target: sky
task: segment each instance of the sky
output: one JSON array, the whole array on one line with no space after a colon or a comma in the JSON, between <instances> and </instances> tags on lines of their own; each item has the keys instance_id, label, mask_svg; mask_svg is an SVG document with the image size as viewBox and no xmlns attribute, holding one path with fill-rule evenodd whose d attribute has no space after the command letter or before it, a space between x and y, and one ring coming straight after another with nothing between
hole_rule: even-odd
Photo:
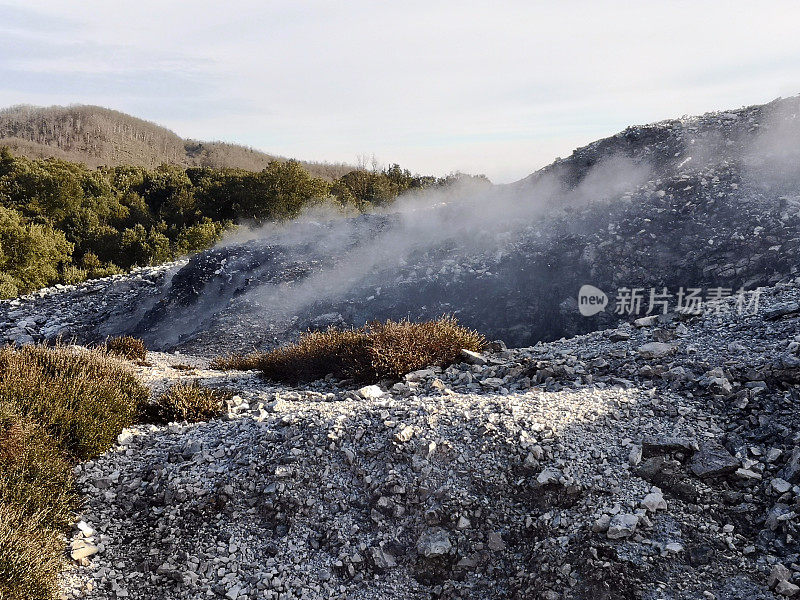
<instances>
[{"instance_id":1,"label":"sky","mask_svg":"<svg viewBox=\"0 0 800 600\"><path fill-rule=\"evenodd\" d=\"M800 93L800 2L716 1L534 1L300 0L277 2L266 0L129 0L97 1L0 0L0 105L99 104L162 124L184 137L240 143L274 154L308 160L355 163L360 156L374 155L380 165L398 163L414 172L438 175L454 172L483 173L497 183L515 181L579 147L631 125L753 104Z\"/></svg>"}]
</instances>

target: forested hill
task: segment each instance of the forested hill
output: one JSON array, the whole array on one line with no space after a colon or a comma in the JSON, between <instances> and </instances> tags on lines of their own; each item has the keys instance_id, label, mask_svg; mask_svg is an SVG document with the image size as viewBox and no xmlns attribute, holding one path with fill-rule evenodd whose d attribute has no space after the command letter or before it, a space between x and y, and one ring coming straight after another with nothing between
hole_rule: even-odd
<instances>
[{"instance_id":1,"label":"forested hill","mask_svg":"<svg viewBox=\"0 0 800 600\"><path fill-rule=\"evenodd\" d=\"M260 152L248 147L220 142L204 142L183 139L173 132L154 123L99 106L83 105L41 107L22 105L0 110L0 146L8 146L16 155L32 158L54 158L83 163L89 167L126 165L154 168L163 164L171 164L187 167L236 168L251 171L261 171L272 161L286 159ZM301 161L302 166L312 175L329 180L335 179L354 169L351 165Z\"/></svg>"},{"instance_id":2,"label":"forested hill","mask_svg":"<svg viewBox=\"0 0 800 600\"><path fill-rule=\"evenodd\" d=\"M402 192L449 185L470 176L458 174L442 178L414 175L395 164L383 170L352 170L331 181L313 175L297 161L271 161L259 172L232 168L188 167L166 164L150 169L141 166L121 165L91 169L85 165L54 158L34 159L14 155L8 148L0 147L0 298L8 298L56 283L71 283L118 273L136 266L156 264L208 248L237 223L254 224L292 219L313 204L326 203L346 213L363 212L392 203ZM161 138L162 148L170 149L170 137ZM473 178L488 185L484 177Z\"/></svg>"}]
</instances>

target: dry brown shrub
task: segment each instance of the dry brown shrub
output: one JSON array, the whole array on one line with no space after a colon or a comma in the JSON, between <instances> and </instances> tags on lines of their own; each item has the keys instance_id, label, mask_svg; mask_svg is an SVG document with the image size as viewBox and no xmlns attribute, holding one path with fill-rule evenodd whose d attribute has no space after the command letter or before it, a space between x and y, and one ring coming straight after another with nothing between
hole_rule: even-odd
<instances>
[{"instance_id":1,"label":"dry brown shrub","mask_svg":"<svg viewBox=\"0 0 800 600\"><path fill-rule=\"evenodd\" d=\"M63 543L60 533L47 525L47 516L43 514L25 512L19 506L0 503L0 600L53 600L59 597L58 590L58 578L63 562Z\"/></svg>"},{"instance_id":2,"label":"dry brown shrub","mask_svg":"<svg viewBox=\"0 0 800 600\"><path fill-rule=\"evenodd\" d=\"M21 417L4 406L0 406L0 504L7 503L17 504L24 513L31 515L38 514L49 527L64 527L69 523L70 517L78 502L73 489L72 466L63 453L42 427L31 420Z\"/></svg>"},{"instance_id":3,"label":"dry brown shrub","mask_svg":"<svg viewBox=\"0 0 800 600\"><path fill-rule=\"evenodd\" d=\"M130 336L120 336L109 338L105 343L105 348L110 353L125 358L136 361L144 361L147 355L147 351L144 342L140 339Z\"/></svg>"},{"instance_id":4,"label":"dry brown shrub","mask_svg":"<svg viewBox=\"0 0 800 600\"><path fill-rule=\"evenodd\" d=\"M177 421L198 422L205 421L220 416L224 410L225 402L230 399L231 393L222 390L207 388L195 381L189 384L178 383L174 385L165 393L148 406L144 407L143 418L148 421L158 423L164 423Z\"/></svg>"},{"instance_id":5,"label":"dry brown shrub","mask_svg":"<svg viewBox=\"0 0 800 600\"><path fill-rule=\"evenodd\" d=\"M459 325L454 317L446 316L436 320L419 323L415 323L405 320L398 322L373 323L369 328L370 339L369 350L370 367L374 378L398 378L409 372L433 365L446 366L458 360L462 349L480 351L486 344L485 338L475 331Z\"/></svg>"},{"instance_id":6,"label":"dry brown shrub","mask_svg":"<svg viewBox=\"0 0 800 600\"><path fill-rule=\"evenodd\" d=\"M19 349L11 347L0 348L0 600L50 600L58 597L58 575L63 562L63 544L60 532L66 528L80 500L74 490L72 467L74 460L93 457L110 447L123 427L132 423L138 407L148 396L148 392L135 378L129 366L101 350L89 351L66 347L25 346Z\"/></svg>"},{"instance_id":7,"label":"dry brown shrub","mask_svg":"<svg viewBox=\"0 0 800 600\"><path fill-rule=\"evenodd\" d=\"M357 329L340 329L331 327L326 330L303 333L298 342L264 353L228 357L215 361L214 366L223 369L260 370L270 379L291 383L316 380L331 374L340 378L352 378L370 383L385 378L397 378L408 372L433 365L445 366L458 360L461 348L479 352L486 344L484 337L475 331L459 325L454 317L446 316L436 320L415 324L407 320L376 322Z\"/></svg>"},{"instance_id":8,"label":"dry brown shrub","mask_svg":"<svg viewBox=\"0 0 800 600\"><path fill-rule=\"evenodd\" d=\"M253 353L246 355L236 355L234 354L216 358L211 361L211 367L215 369L224 370L239 370L243 371L252 370L260 370L261 358L265 355L262 353Z\"/></svg>"}]
</instances>

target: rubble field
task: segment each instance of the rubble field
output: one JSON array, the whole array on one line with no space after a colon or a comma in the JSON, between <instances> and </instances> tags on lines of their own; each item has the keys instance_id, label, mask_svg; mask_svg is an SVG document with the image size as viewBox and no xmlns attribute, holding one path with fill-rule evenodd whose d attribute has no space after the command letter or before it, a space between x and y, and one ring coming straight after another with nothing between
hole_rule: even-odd
<instances>
[{"instance_id":1,"label":"rubble field","mask_svg":"<svg viewBox=\"0 0 800 600\"><path fill-rule=\"evenodd\" d=\"M154 352L139 373L154 390L187 378L236 392L224 419L193 425L143 426L124 431L115 450L78 467L79 485L87 497L82 530L75 530L72 548L90 545L98 551L66 578L67 596L106 598L546 598L748 599L793 597L800 581L800 411L797 392L800 381L800 281L763 289L757 314L738 314L732 303L699 317L672 313L566 340L510 350L497 342L490 351L443 370L429 369L408 374L403 381L361 388L330 380L294 388L264 382L256 373L211 371L203 358Z\"/></svg>"}]
</instances>

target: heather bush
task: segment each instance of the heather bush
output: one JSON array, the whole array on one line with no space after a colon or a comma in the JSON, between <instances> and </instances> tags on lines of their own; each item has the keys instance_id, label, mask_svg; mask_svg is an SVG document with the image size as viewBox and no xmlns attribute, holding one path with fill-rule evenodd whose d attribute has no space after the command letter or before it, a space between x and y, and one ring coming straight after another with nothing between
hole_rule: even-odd
<instances>
[{"instance_id":1,"label":"heather bush","mask_svg":"<svg viewBox=\"0 0 800 600\"><path fill-rule=\"evenodd\" d=\"M44 428L31 419L22 417L7 405L0 405L0 506L7 504L16 504L24 514L33 517L34 515L49 527L63 528L68 524L72 511L77 505L77 497L72 488L72 466L70 462Z\"/></svg>"},{"instance_id":2,"label":"heather bush","mask_svg":"<svg viewBox=\"0 0 800 600\"><path fill-rule=\"evenodd\" d=\"M101 453L111 446L122 429L132 424L140 404L147 399L148 393L127 365L102 351L91 351L62 347L25 346L19 349L8 347L0 349L0 403L39 423L66 452L78 459L88 459Z\"/></svg>"},{"instance_id":3,"label":"heather bush","mask_svg":"<svg viewBox=\"0 0 800 600\"><path fill-rule=\"evenodd\" d=\"M64 561L62 537L59 532L46 524L47 517L39 513L30 514L22 510L19 505L0 503L0 600L54 600L60 597L58 593L58 576Z\"/></svg>"},{"instance_id":4,"label":"heather bush","mask_svg":"<svg viewBox=\"0 0 800 600\"><path fill-rule=\"evenodd\" d=\"M72 470L75 461L94 457L113 445L122 428L132 423L140 405L147 399L148 392L135 378L127 365L102 350L91 351L66 347L25 346L19 349L8 346L0 349L0 600L52 600L58 597L58 575L65 559L62 534L78 504Z\"/></svg>"},{"instance_id":5,"label":"heather bush","mask_svg":"<svg viewBox=\"0 0 800 600\"><path fill-rule=\"evenodd\" d=\"M144 406L142 415L145 420L158 423L164 423L177 421L198 422L205 421L221 415L224 409L226 400L230 399L231 393L201 386L196 380L189 384L177 383L152 403Z\"/></svg>"},{"instance_id":6,"label":"heather bush","mask_svg":"<svg viewBox=\"0 0 800 600\"><path fill-rule=\"evenodd\" d=\"M130 336L116 336L108 339L105 343L105 349L111 354L135 361L144 361L147 355L147 351L144 342L140 339Z\"/></svg>"},{"instance_id":7,"label":"heather bush","mask_svg":"<svg viewBox=\"0 0 800 600\"><path fill-rule=\"evenodd\" d=\"M302 334L298 342L264 353L225 357L214 362L213 367L224 369L260 370L270 379L292 383L315 380L330 374L340 378L350 378L371 383L386 378L397 378L408 372L432 365L446 366L458 360L461 349L480 351L486 343L484 337L473 330L460 326L454 317L445 316L439 319L415 324L407 320L375 322L358 329L329 328L323 331L312 331Z\"/></svg>"}]
</instances>

